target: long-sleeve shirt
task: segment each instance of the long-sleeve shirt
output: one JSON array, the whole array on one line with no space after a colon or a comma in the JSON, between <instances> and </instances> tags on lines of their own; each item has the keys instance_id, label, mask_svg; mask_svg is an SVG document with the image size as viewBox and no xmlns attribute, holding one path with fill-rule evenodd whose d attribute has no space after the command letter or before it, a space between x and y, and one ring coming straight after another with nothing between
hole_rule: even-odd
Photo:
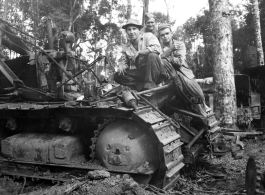
<instances>
[{"instance_id":1,"label":"long-sleeve shirt","mask_svg":"<svg viewBox=\"0 0 265 195\"><path fill-rule=\"evenodd\" d=\"M119 58L119 63L123 63L125 65L129 68L135 66L136 66L135 59L136 53L144 49L148 49L150 52L157 53L158 55L163 52L162 51L160 44L157 38L151 33L144 33L139 35L140 37L138 44L138 48L136 50L130 41L122 47L122 55L120 59Z\"/></svg>"},{"instance_id":2,"label":"long-sleeve shirt","mask_svg":"<svg viewBox=\"0 0 265 195\"><path fill-rule=\"evenodd\" d=\"M168 59L166 60L170 63L171 63L174 68L180 72L185 76L190 79L196 78L195 77L192 71L188 66L186 62L186 48L184 43L183 42L173 39L168 43L170 44L166 45L162 43L161 44L163 52L162 58ZM176 49L172 51L170 48L172 47L173 44L175 48Z\"/></svg>"}]
</instances>

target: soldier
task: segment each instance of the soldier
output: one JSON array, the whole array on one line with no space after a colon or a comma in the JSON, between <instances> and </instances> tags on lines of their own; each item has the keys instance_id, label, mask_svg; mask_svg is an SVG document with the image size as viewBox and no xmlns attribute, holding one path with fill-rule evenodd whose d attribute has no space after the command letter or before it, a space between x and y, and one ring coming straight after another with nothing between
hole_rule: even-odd
<instances>
[{"instance_id":1,"label":"soldier","mask_svg":"<svg viewBox=\"0 0 265 195\"><path fill-rule=\"evenodd\" d=\"M142 32L144 33L149 32L153 33L157 38L159 37L158 28L158 26L155 21L154 15L149 13L146 13L145 16L145 27L142 28L141 31Z\"/></svg>"},{"instance_id":2,"label":"soldier","mask_svg":"<svg viewBox=\"0 0 265 195\"><path fill-rule=\"evenodd\" d=\"M163 52L161 56L163 64L167 74L167 77L170 78L174 77L179 80L182 87L180 93L186 100L197 106L194 106L197 112L201 114L206 117L207 116L206 111L206 107L204 95L202 90L196 81L194 75L192 71L188 66L186 62L186 48L184 43L173 38L173 34L170 25L166 24L161 24L158 29L160 40L160 42Z\"/></svg>"},{"instance_id":3,"label":"soldier","mask_svg":"<svg viewBox=\"0 0 265 195\"><path fill-rule=\"evenodd\" d=\"M146 33L140 33L140 29L143 27L140 25L138 20L133 19L129 19L127 23L122 27L126 31L129 40L128 43L123 46L122 51L122 56L119 61L118 72L114 74L114 80L118 83L127 86L129 86L137 91L149 89L155 87L165 79L165 72L161 60L159 56L162 50L159 42L157 38L150 32Z\"/></svg>"}]
</instances>

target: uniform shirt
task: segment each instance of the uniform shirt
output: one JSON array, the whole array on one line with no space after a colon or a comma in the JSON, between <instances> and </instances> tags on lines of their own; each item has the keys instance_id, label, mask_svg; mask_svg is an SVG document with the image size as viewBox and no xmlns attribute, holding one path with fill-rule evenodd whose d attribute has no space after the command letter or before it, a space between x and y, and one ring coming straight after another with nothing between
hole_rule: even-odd
<instances>
[{"instance_id":1,"label":"uniform shirt","mask_svg":"<svg viewBox=\"0 0 265 195\"><path fill-rule=\"evenodd\" d=\"M172 39L169 43L168 45L161 43L162 48L164 57L170 63L171 63L174 68L180 72L185 76L190 79L196 78L195 77L192 71L188 66L186 62L186 48L184 43L183 42ZM175 46L175 50L174 51L170 50L170 48L173 44Z\"/></svg>"},{"instance_id":2,"label":"uniform shirt","mask_svg":"<svg viewBox=\"0 0 265 195\"><path fill-rule=\"evenodd\" d=\"M122 55L119 61L119 63L123 63L125 65L129 68L131 68L136 65L135 61L135 57L137 52L147 48L148 50L149 48L150 52L156 53L159 55L162 51L160 44L157 38L151 33L144 33L139 35L140 37L138 44L138 50L136 50L130 41L122 47Z\"/></svg>"}]
</instances>

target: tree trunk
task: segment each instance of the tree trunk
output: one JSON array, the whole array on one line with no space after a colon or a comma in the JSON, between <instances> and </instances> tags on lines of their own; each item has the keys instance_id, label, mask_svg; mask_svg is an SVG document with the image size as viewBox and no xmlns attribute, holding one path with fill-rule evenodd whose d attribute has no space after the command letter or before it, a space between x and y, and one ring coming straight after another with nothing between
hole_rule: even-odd
<instances>
[{"instance_id":1,"label":"tree trunk","mask_svg":"<svg viewBox=\"0 0 265 195\"><path fill-rule=\"evenodd\" d=\"M213 67L214 73L213 77L214 81L214 111L217 117L220 121L222 126L234 128L236 123L237 115L236 98L235 83L234 78L233 59L232 36L232 31L231 22L229 16L224 13L229 13L229 7L228 0L209 0L211 16L212 39L213 41Z\"/></svg>"},{"instance_id":2,"label":"tree trunk","mask_svg":"<svg viewBox=\"0 0 265 195\"><path fill-rule=\"evenodd\" d=\"M164 0L166 6L167 12L167 21L169 24L170 20L170 16L169 11L170 7L169 9L169 2L168 4L167 0Z\"/></svg>"},{"instance_id":3,"label":"tree trunk","mask_svg":"<svg viewBox=\"0 0 265 195\"><path fill-rule=\"evenodd\" d=\"M111 45L112 41L111 32L112 29L111 28L112 16L113 0L111 0L111 4L109 16L109 20L108 31L107 46L106 51L105 49L106 56L109 56L111 51ZM104 71L106 71L105 69Z\"/></svg>"},{"instance_id":4,"label":"tree trunk","mask_svg":"<svg viewBox=\"0 0 265 195\"><path fill-rule=\"evenodd\" d=\"M264 65L264 57L262 45L261 32L260 22L260 18L259 5L258 0L251 0L253 8L252 10L253 12L253 19L255 34L255 40L257 49L258 59L258 64L261 65L259 66Z\"/></svg>"},{"instance_id":5,"label":"tree trunk","mask_svg":"<svg viewBox=\"0 0 265 195\"><path fill-rule=\"evenodd\" d=\"M145 14L148 13L149 13L149 0L143 0L143 11L142 24L144 27L145 23Z\"/></svg>"},{"instance_id":6,"label":"tree trunk","mask_svg":"<svg viewBox=\"0 0 265 195\"><path fill-rule=\"evenodd\" d=\"M131 0L127 0L127 8L126 19L132 18L131 17L132 11L132 5Z\"/></svg>"},{"instance_id":7,"label":"tree trunk","mask_svg":"<svg viewBox=\"0 0 265 195\"><path fill-rule=\"evenodd\" d=\"M73 26L74 20L74 9L76 4L76 0L74 0L73 5L71 1L70 15L69 13L70 16L70 19L69 24L68 31L72 31L71 30Z\"/></svg>"},{"instance_id":8,"label":"tree trunk","mask_svg":"<svg viewBox=\"0 0 265 195\"><path fill-rule=\"evenodd\" d=\"M4 5L4 9L3 20L7 21L5 20L7 20L8 10L8 1L10 0L5 0Z\"/></svg>"},{"instance_id":9,"label":"tree trunk","mask_svg":"<svg viewBox=\"0 0 265 195\"><path fill-rule=\"evenodd\" d=\"M54 37L52 31L51 19L49 18L47 18L46 25L48 37L48 49L52 49L50 50L54 49L54 43L53 45L54 39Z\"/></svg>"}]
</instances>

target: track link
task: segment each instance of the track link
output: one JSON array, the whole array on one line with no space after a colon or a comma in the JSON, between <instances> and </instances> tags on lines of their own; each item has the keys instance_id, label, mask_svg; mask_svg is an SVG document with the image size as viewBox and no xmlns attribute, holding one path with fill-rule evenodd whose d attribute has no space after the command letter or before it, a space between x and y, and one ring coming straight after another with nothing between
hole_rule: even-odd
<instances>
[{"instance_id":1,"label":"track link","mask_svg":"<svg viewBox=\"0 0 265 195\"><path fill-rule=\"evenodd\" d=\"M160 164L158 178L164 178L159 180L160 185L166 190L170 188L176 182L179 177L179 171L184 167L184 163L182 162L184 158L181 151L181 147L183 143L180 140L180 136L177 132L178 130L173 127L167 120L156 111L149 107L141 109L133 115L133 119L149 130L152 134L154 138L158 143L158 151L160 160Z\"/></svg>"},{"instance_id":2,"label":"track link","mask_svg":"<svg viewBox=\"0 0 265 195\"><path fill-rule=\"evenodd\" d=\"M248 160L246 170L246 183L245 181L246 189L246 194L249 195L254 195L265 194L264 187L264 177L263 172L262 172L260 163L255 161L256 160L252 157L251 156Z\"/></svg>"}]
</instances>

